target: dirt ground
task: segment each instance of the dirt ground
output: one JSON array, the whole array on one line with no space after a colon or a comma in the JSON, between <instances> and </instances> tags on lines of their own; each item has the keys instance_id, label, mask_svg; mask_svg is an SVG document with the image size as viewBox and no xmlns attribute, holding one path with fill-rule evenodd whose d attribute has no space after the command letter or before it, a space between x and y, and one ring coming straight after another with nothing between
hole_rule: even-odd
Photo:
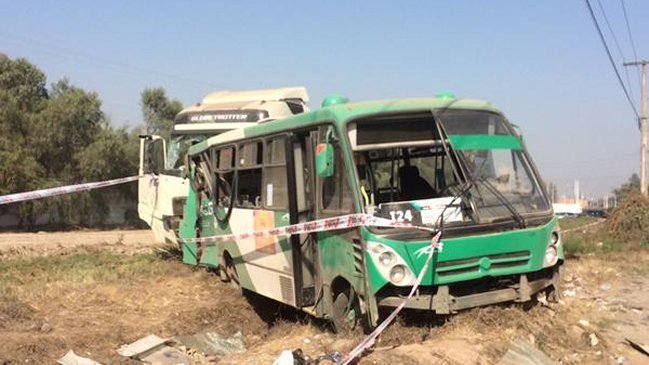
<instances>
[{"instance_id":1,"label":"dirt ground","mask_svg":"<svg viewBox=\"0 0 649 365\"><path fill-rule=\"evenodd\" d=\"M120 357L116 351L119 347L152 333L164 337L212 331L229 336L241 331L247 348L246 352L217 359L219 364L271 364L282 350L300 348L307 354L314 356L335 351L348 352L362 337L361 333L334 335L326 324L253 295L244 296L236 289L220 281L215 273L181 264L175 250L153 245L149 231L113 231L22 234L0 234L0 365L33 364L53 364L69 350L105 364L136 364L140 362ZM428 314L406 312L383 334L373 350L362 358L358 364L497 364L514 339L522 339L531 343L559 364L649 364L649 357L630 347L627 338L649 345L649 251L587 254L567 260L563 273L563 299L559 304L548 303L542 298L534 305L505 305L474 309L445 318L433 318Z\"/></svg>"},{"instance_id":2,"label":"dirt ground","mask_svg":"<svg viewBox=\"0 0 649 365\"><path fill-rule=\"evenodd\" d=\"M146 247L155 246L152 230L118 230L96 231L87 231L53 232L21 233L0 233L0 254L17 253L25 253L33 252L39 254L45 254L71 248L83 246L121 246L121 248L131 251Z\"/></svg>"}]
</instances>

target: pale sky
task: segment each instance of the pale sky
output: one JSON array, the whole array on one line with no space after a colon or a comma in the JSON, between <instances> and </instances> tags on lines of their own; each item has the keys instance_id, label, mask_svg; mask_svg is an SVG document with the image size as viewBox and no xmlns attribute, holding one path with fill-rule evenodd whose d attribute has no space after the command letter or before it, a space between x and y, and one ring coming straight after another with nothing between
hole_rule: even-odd
<instances>
[{"instance_id":1,"label":"pale sky","mask_svg":"<svg viewBox=\"0 0 649 365\"><path fill-rule=\"evenodd\" d=\"M489 100L524 131L527 145L544 179L558 184L561 193L572 195L572 181L579 178L584 196L601 196L622 183L639 170L639 134L636 118L622 91L601 44L584 1L572 0L534 1L415 1L411 2L377 1L276 2L258 1L90 1L2 1L0 13L0 51L13 58L25 57L46 73L49 84L65 76L78 87L97 92L103 101L103 109L115 125L135 126L141 122L139 95L144 88L162 86L170 96L190 106L211 91L306 86L311 96L311 108L317 108L325 95L336 92L356 101L378 99L431 96L442 91L452 91L459 97ZM621 5L625 4L638 58L649 58L649 33L646 28L649 17L649 3L645 0L600 0L615 38L611 34L597 0L591 1L615 61L639 111L640 100L640 77L637 69L624 69L621 62L635 59Z\"/></svg>"}]
</instances>

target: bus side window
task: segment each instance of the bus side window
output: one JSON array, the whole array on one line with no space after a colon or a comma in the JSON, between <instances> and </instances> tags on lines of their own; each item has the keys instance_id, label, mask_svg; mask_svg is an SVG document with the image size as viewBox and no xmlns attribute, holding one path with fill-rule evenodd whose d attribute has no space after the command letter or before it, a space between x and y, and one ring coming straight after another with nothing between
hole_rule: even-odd
<instances>
[{"instance_id":1,"label":"bus side window","mask_svg":"<svg viewBox=\"0 0 649 365\"><path fill-rule=\"evenodd\" d=\"M226 215L231 205L232 193L232 186L234 174L234 147L227 147L215 152L217 162L216 163L216 191L215 195L216 205L226 210Z\"/></svg>"},{"instance_id":2,"label":"bus side window","mask_svg":"<svg viewBox=\"0 0 649 365\"><path fill-rule=\"evenodd\" d=\"M287 169L286 164L286 136L269 139L266 145L266 159L264 165L264 200L263 204L266 209L286 209L288 205Z\"/></svg>"},{"instance_id":3,"label":"bus side window","mask_svg":"<svg viewBox=\"0 0 649 365\"><path fill-rule=\"evenodd\" d=\"M353 212L353 197L349 182L349 173L342 155L341 147L339 142L333 142L334 148L334 174L330 177L322 178L322 204L321 206L324 211L332 211L345 213L349 213Z\"/></svg>"},{"instance_id":4,"label":"bus side window","mask_svg":"<svg viewBox=\"0 0 649 365\"><path fill-rule=\"evenodd\" d=\"M237 162L237 193L236 206L243 208L261 208L261 201L263 150L263 145L261 141L249 143L240 146L239 160Z\"/></svg>"}]
</instances>

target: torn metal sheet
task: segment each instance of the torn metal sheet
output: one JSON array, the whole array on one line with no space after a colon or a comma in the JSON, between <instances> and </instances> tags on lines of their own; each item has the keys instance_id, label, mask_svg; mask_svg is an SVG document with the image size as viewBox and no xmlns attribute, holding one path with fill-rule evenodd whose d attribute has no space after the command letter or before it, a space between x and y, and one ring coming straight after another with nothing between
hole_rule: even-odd
<instances>
[{"instance_id":1,"label":"torn metal sheet","mask_svg":"<svg viewBox=\"0 0 649 365\"><path fill-rule=\"evenodd\" d=\"M649 346L646 345L636 341L634 341L628 338L624 338L629 344L632 347L645 355L649 356Z\"/></svg>"},{"instance_id":2,"label":"torn metal sheet","mask_svg":"<svg viewBox=\"0 0 649 365\"><path fill-rule=\"evenodd\" d=\"M117 351L120 355L127 357L134 358L150 363L159 365L192 364L193 362L192 358L177 349L166 345L168 339L163 339L155 335L149 335L134 342L120 347Z\"/></svg>"},{"instance_id":3,"label":"torn metal sheet","mask_svg":"<svg viewBox=\"0 0 649 365\"><path fill-rule=\"evenodd\" d=\"M528 342L520 339L512 342L510 348L497 365L555 365L557 364L537 348Z\"/></svg>"},{"instance_id":4,"label":"torn metal sheet","mask_svg":"<svg viewBox=\"0 0 649 365\"><path fill-rule=\"evenodd\" d=\"M127 357L133 357L144 353L164 344L169 340L163 339L155 335L151 334L132 343L131 344L123 345L117 350L118 354Z\"/></svg>"},{"instance_id":5,"label":"torn metal sheet","mask_svg":"<svg viewBox=\"0 0 649 365\"><path fill-rule=\"evenodd\" d=\"M177 342L185 346L199 351L206 355L225 355L245 352L246 351L241 332L238 332L230 337L224 337L217 333L213 332L206 332L193 335L185 336L177 336L172 339Z\"/></svg>"},{"instance_id":6,"label":"torn metal sheet","mask_svg":"<svg viewBox=\"0 0 649 365\"><path fill-rule=\"evenodd\" d=\"M102 365L102 364L91 359L79 356L80 355L75 354L73 350L70 350L61 358L57 362L57 364L64 365Z\"/></svg>"}]
</instances>

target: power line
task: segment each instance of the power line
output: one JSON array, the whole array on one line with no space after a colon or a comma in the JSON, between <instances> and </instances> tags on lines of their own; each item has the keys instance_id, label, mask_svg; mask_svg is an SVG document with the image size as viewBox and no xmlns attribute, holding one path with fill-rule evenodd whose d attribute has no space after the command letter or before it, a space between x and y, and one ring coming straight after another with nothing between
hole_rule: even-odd
<instances>
[{"instance_id":1,"label":"power line","mask_svg":"<svg viewBox=\"0 0 649 365\"><path fill-rule=\"evenodd\" d=\"M615 33L609 21L605 10L601 2L601 0L597 0L598 5L601 11L606 24L609 31L614 41L616 47L620 56L624 62L626 62L626 58L621 48ZM627 81L627 86L629 89L630 94L632 99L635 99L630 79L628 70L624 67L624 71Z\"/></svg>"},{"instance_id":2,"label":"power line","mask_svg":"<svg viewBox=\"0 0 649 365\"><path fill-rule=\"evenodd\" d=\"M116 61L98 57L68 49L59 46L22 37L18 37L8 33L0 31L0 36L13 42L19 44L26 46L38 47L46 49L50 52L61 55L88 61L97 65L123 72L128 71L137 73L148 74L175 80L196 87L202 86L203 87L208 86L212 88L219 85L204 81L192 79L178 75L151 69L119 61Z\"/></svg>"},{"instance_id":3,"label":"power line","mask_svg":"<svg viewBox=\"0 0 649 365\"><path fill-rule=\"evenodd\" d=\"M606 12L601 2L601 0L597 0L598 4L603 16L608 29L611 34L617 49L620 55L624 60L625 58L614 31L613 30L607 17Z\"/></svg>"},{"instance_id":4,"label":"power line","mask_svg":"<svg viewBox=\"0 0 649 365\"><path fill-rule=\"evenodd\" d=\"M625 4L624 0L621 0L621 3L625 20L627 31L632 48L632 50L634 55L634 59L637 60L639 59L637 55L637 49L635 45L634 38L633 38L628 18ZM636 71L638 79L640 79L640 72L638 68L636 68Z\"/></svg>"},{"instance_id":5,"label":"power line","mask_svg":"<svg viewBox=\"0 0 649 365\"><path fill-rule=\"evenodd\" d=\"M620 85L639 123L639 114L634 104L631 99L613 59L609 48L604 37L598 22L595 16L591 5L589 0L584 0L587 6L591 17L598 33L601 41L606 51L609 60L614 71L616 75Z\"/></svg>"}]
</instances>

